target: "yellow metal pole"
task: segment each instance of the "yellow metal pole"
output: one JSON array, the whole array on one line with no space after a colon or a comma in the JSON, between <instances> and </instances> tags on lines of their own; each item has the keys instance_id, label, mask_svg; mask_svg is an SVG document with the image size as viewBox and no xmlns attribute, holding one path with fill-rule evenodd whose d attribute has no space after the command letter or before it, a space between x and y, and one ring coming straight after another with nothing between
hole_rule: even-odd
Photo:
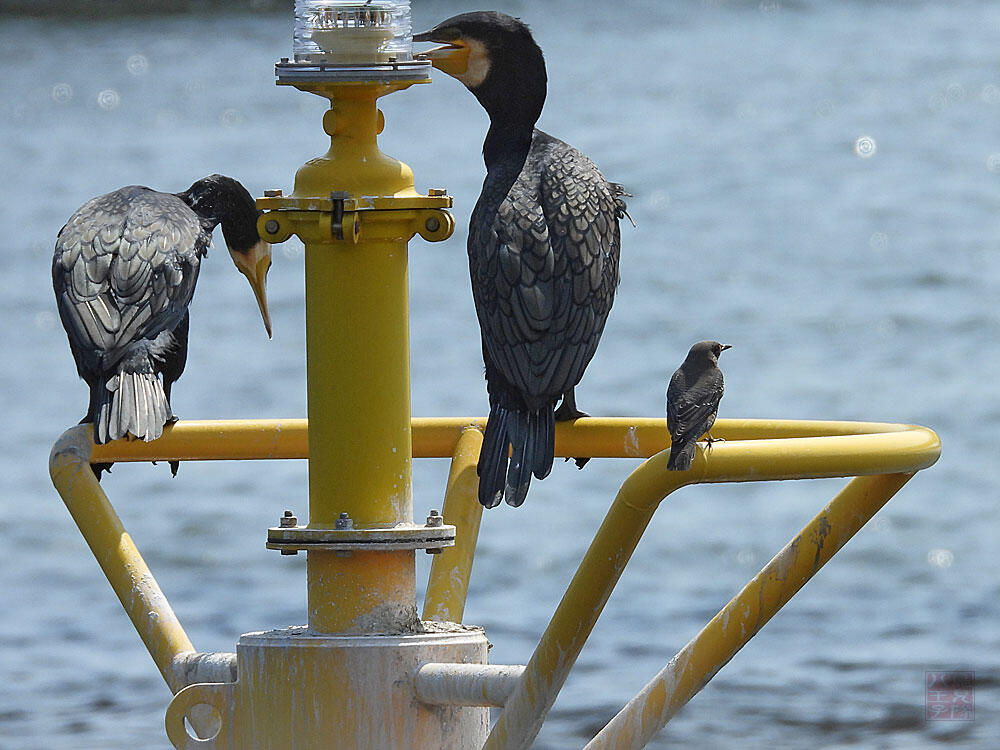
<instances>
[{"instance_id":1,"label":"yellow metal pole","mask_svg":"<svg viewBox=\"0 0 1000 750\"><path fill-rule=\"evenodd\" d=\"M637 750L644 747L689 700L702 689L803 585L911 478L911 474L856 477L703 628L701 632L672 658L665 668L587 744L585 750Z\"/></svg>"},{"instance_id":2,"label":"yellow metal pole","mask_svg":"<svg viewBox=\"0 0 1000 750\"><path fill-rule=\"evenodd\" d=\"M350 212L339 217L332 211L303 211L283 218L304 241L306 249L306 326L309 433L309 529L333 529L345 513L356 529L412 522L408 315L407 241L415 232L413 216L405 211L368 211L363 218ZM400 550L344 555L326 549L308 551L308 625L315 633L382 632L411 628L416 621L414 551ZM412 170L378 150L376 137L383 124L375 99L389 89L374 83L300 86L332 100L322 123L332 142L327 154L304 165L297 173L293 200L329 199L334 190L345 196L415 196Z\"/></svg>"},{"instance_id":3,"label":"yellow metal pole","mask_svg":"<svg viewBox=\"0 0 1000 750\"><path fill-rule=\"evenodd\" d=\"M63 434L52 449L49 463L50 475L55 486L171 691L175 693L185 686L181 661L184 654L194 654L194 648L131 538L126 531L89 466L92 431L90 425L79 425Z\"/></svg>"},{"instance_id":4,"label":"yellow metal pole","mask_svg":"<svg viewBox=\"0 0 1000 750\"><path fill-rule=\"evenodd\" d=\"M476 427L468 427L462 431L454 451L442 511L445 522L456 526L456 544L435 555L431 568L422 618L429 621L462 622L477 543L483 509L478 500L478 485L477 464L484 434Z\"/></svg>"},{"instance_id":5,"label":"yellow metal pole","mask_svg":"<svg viewBox=\"0 0 1000 750\"><path fill-rule=\"evenodd\" d=\"M700 445L691 469L683 473L666 470L668 454L665 450L644 462L626 479L548 625L522 676L485 744L483 750L520 750L531 745L660 500L683 485L704 482L755 481L914 472L933 464L940 454L940 442L935 434L924 427L901 427L897 432L812 438L760 439L717 443L708 451Z\"/></svg>"}]
</instances>

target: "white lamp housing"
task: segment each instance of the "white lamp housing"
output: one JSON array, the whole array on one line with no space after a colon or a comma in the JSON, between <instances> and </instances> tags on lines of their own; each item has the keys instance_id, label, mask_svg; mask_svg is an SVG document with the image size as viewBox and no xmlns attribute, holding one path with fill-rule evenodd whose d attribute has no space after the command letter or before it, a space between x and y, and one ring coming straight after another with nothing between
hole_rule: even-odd
<instances>
[{"instance_id":1,"label":"white lamp housing","mask_svg":"<svg viewBox=\"0 0 1000 750\"><path fill-rule=\"evenodd\" d=\"M295 0L295 24L293 41L294 63L348 65L379 64L412 61L412 40L410 4L408 0Z\"/></svg>"}]
</instances>

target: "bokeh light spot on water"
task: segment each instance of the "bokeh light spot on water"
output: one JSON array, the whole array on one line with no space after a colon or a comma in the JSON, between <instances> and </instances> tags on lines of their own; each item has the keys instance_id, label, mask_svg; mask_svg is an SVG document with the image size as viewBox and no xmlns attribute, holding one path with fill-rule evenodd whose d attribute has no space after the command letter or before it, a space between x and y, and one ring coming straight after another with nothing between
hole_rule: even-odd
<instances>
[{"instance_id":1,"label":"bokeh light spot on water","mask_svg":"<svg viewBox=\"0 0 1000 750\"><path fill-rule=\"evenodd\" d=\"M657 210L663 210L669 207L671 200L668 191L662 190L656 190L651 193L648 199L650 207Z\"/></svg>"},{"instance_id":2,"label":"bokeh light spot on water","mask_svg":"<svg viewBox=\"0 0 1000 750\"><path fill-rule=\"evenodd\" d=\"M67 103L73 99L73 90L71 85L67 83L62 82L54 85L51 94L53 101L59 104Z\"/></svg>"},{"instance_id":3,"label":"bokeh light spot on water","mask_svg":"<svg viewBox=\"0 0 1000 750\"><path fill-rule=\"evenodd\" d=\"M946 96L942 93L938 92L931 95L928 99L928 107L934 112L940 112L945 109L947 102Z\"/></svg>"},{"instance_id":4,"label":"bokeh light spot on water","mask_svg":"<svg viewBox=\"0 0 1000 750\"><path fill-rule=\"evenodd\" d=\"M290 260L295 260L302 256L303 252L303 247L300 243L292 241L292 242L283 243L282 250L284 256Z\"/></svg>"},{"instance_id":5,"label":"bokeh light spot on water","mask_svg":"<svg viewBox=\"0 0 1000 750\"><path fill-rule=\"evenodd\" d=\"M892 525L890 520L887 517L881 516L875 519L874 527L877 529L876 530L884 532L890 530Z\"/></svg>"},{"instance_id":6,"label":"bokeh light spot on water","mask_svg":"<svg viewBox=\"0 0 1000 750\"><path fill-rule=\"evenodd\" d=\"M141 76L147 73L149 69L149 63L147 58L141 54L133 54L126 59L126 68L131 75L136 76Z\"/></svg>"},{"instance_id":7,"label":"bokeh light spot on water","mask_svg":"<svg viewBox=\"0 0 1000 750\"><path fill-rule=\"evenodd\" d=\"M872 250L878 252L883 252L888 249L889 243L888 235L884 232L876 231L871 236L869 240L869 245Z\"/></svg>"},{"instance_id":8,"label":"bokeh light spot on water","mask_svg":"<svg viewBox=\"0 0 1000 750\"><path fill-rule=\"evenodd\" d=\"M194 98L205 94L206 90L206 85L202 80L192 79L184 83L184 91L187 96Z\"/></svg>"},{"instance_id":9,"label":"bokeh light spot on water","mask_svg":"<svg viewBox=\"0 0 1000 750\"><path fill-rule=\"evenodd\" d=\"M949 100L960 101L964 99L966 95L965 87L958 83L951 83L946 88L946 94Z\"/></svg>"},{"instance_id":10,"label":"bokeh light spot on water","mask_svg":"<svg viewBox=\"0 0 1000 750\"><path fill-rule=\"evenodd\" d=\"M930 550L927 554L927 559L928 563L935 567L944 568L950 567L954 562L954 555L950 550L942 548L936 548Z\"/></svg>"},{"instance_id":11,"label":"bokeh light spot on water","mask_svg":"<svg viewBox=\"0 0 1000 750\"><path fill-rule=\"evenodd\" d=\"M987 159L987 167L990 172L995 173L1000 173L1000 152L989 155Z\"/></svg>"},{"instance_id":12,"label":"bokeh light spot on water","mask_svg":"<svg viewBox=\"0 0 1000 750\"><path fill-rule=\"evenodd\" d=\"M874 139L870 136L864 135L866 136L861 136L855 141L854 148L856 154L862 158L870 158L876 154L877 150L877 145Z\"/></svg>"},{"instance_id":13,"label":"bokeh light spot on water","mask_svg":"<svg viewBox=\"0 0 1000 750\"><path fill-rule=\"evenodd\" d=\"M242 112L235 108L226 108L220 115L219 119L221 124L225 127L235 127L242 124L245 118Z\"/></svg>"},{"instance_id":14,"label":"bokeh light spot on water","mask_svg":"<svg viewBox=\"0 0 1000 750\"><path fill-rule=\"evenodd\" d=\"M96 100L100 108L106 111L111 111L117 109L121 103L120 94L114 89L104 89L98 93Z\"/></svg>"},{"instance_id":15,"label":"bokeh light spot on water","mask_svg":"<svg viewBox=\"0 0 1000 750\"><path fill-rule=\"evenodd\" d=\"M775 13L781 9L781 3L777 0L761 0L758 5L758 9L763 13L767 14L771 14Z\"/></svg>"},{"instance_id":16,"label":"bokeh light spot on water","mask_svg":"<svg viewBox=\"0 0 1000 750\"><path fill-rule=\"evenodd\" d=\"M993 105L1000 104L1000 86L992 84L986 84L981 91L980 98L984 103Z\"/></svg>"},{"instance_id":17,"label":"bokeh light spot on water","mask_svg":"<svg viewBox=\"0 0 1000 750\"><path fill-rule=\"evenodd\" d=\"M742 549L737 552L736 558L739 565L751 565L756 561L757 556L754 550L750 549Z\"/></svg>"}]
</instances>

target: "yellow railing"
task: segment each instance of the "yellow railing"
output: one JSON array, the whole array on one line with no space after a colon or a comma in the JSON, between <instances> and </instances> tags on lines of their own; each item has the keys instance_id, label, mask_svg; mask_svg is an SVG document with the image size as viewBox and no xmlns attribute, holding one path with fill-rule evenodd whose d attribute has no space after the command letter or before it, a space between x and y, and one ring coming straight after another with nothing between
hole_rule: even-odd
<instances>
[{"instance_id":1,"label":"yellow railing","mask_svg":"<svg viewBox=\"0 0 1000 750\"><path fill-rule=\"evenodd\" d=\"M587 418L556 426L556 456L648 458L625 481L487 741L485 748L526 748L531 744L656 508L668 494L688 484L856 476L601 732L587 748L641 748L809 579L915 472L934 464L941 450L937 435L923 427L880 423L719 419L712 432L726 441L698 451L690 472L667 472L667 436L663 419ZM182 422L167 428L156 442L120 441L101 446L92 445L89 425L72 428L55 444L49 461L52 479L171 690L176 692L196 679L192 663L222 682L229 663L213 666L210 655L197 654L87 464L92 461L303 459L309 457L306 419ZM413 418L412 427L413 457L452 457L444 508L445 521L458 527L456 546L435 556L424 609L424 619L461 621L481 518L475 471L484 420L471 418Z\"/></svg>"}]
</instances>

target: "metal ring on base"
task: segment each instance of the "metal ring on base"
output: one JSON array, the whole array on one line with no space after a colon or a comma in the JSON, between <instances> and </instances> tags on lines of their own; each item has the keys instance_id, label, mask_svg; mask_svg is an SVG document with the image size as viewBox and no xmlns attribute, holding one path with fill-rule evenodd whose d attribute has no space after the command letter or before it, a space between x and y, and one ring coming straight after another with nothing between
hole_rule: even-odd
<instances>
[{"instance_id":1,"label":"metal ring on base","mask_svg":"<svg viewBox=\"0 0 1000 750\"><path fill-rule=\"evenodd\" d=\"M422 549L437 550L455 546L456 528L451 525L429 526L404 523L389 527L335 529L300 526L290 527L272 527L268 528L267 548L285 551L300 550L356 551L389 551Z\"/></svg>"}]
</instances>

